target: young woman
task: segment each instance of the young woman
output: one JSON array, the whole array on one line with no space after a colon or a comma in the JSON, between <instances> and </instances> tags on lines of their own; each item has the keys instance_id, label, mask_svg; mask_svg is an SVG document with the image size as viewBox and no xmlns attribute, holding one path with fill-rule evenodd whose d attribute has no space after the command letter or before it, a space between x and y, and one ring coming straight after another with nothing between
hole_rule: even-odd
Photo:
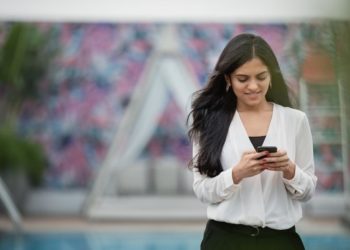
<instances>
[{"instance_id":1,"label":"young woman","mask_svg":"<svg viewBox=\"0 0 350 250\"><path fill-rule=\"evenodd\" d=\"M309 200L314 193L317 179L314 174L313 143L307 117L303 112L291 108L286 85L283 78L276 58L271 48L261 37L250 34L241 34L231 39L220 55L214 71L205 88L196 93L192 105L192 110L189 116L191 123L189 135L193 143L193 158L191 162L194 176L193 188L196 195L201 201L208 204L207 211L208 221L200 249L218 250L245 249L304 249L303 243L295 230L295 224L302 216L301 202ZM277 152L269 153L268 151L256 152L257 146L277 146Z\"/></svg>"}]
</instances>

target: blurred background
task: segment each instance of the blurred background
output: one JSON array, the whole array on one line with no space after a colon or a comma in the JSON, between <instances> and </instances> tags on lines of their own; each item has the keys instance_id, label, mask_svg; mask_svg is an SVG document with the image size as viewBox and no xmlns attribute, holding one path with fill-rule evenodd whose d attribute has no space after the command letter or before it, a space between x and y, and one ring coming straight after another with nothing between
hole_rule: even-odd
<instances>
[{"instance_id":1,"label":"blurred background","mask_svg":"<svg viewBox=\"0 0 350 250\"><path fill-rule=\"evenodd\" d=\"M350 249L349 229L350 209L350 2L343 0L329 1L325 0L295 1L189 1L165 2L158 0L100 1L62 0L59 4L51 0L0 0L0 245L2 249L198 249L206 219L206 208L194 196L192 189L192 176L187 167L192 151L187 135L186 120L193 92L203 87L223 47L234 36L243 32L255 33L265 38L276 54L289 88L294 107L307 113L313 134L316 169L318 184L315 197L304 205L304 218L298 226L309 249L327 249L331 246L336 249ZM56 242L55 248L47 247L50 242Z\"/></svg>"}]
</instances>

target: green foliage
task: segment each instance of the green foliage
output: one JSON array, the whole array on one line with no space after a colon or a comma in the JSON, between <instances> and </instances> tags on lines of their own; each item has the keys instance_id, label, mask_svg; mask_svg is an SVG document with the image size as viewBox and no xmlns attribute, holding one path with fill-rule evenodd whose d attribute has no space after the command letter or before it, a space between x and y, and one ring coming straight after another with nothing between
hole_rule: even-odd
<instances>
[{"instance_id":1,"label":"green foliage","mask_svg":"<svg viewBox=\"0 0 350 250\"><path fill-rule=\"evenodd\" d=\"M51 31L44 32L40 31L37 27L30 24L22 23L14 23L10 28L8 32L2 48L0 50L0 86L2 86L8 96L10 96L7 101L22 102L26 99L29 98L37 97L38 92L38 85L43 77L47 73L50 62L58 52L57 47L54 45Z\"/></svg>"},{"instance_id":2,"label":"green foliage","mask_svg":"<svg viewBox=\"0 0 350 250\"><path fill-rule=\"evenodd\" d=\"M43 150L40 144L35 143L28 139L18 136L13 130L8 127L0 127L0 172L22 170L26 173L29 178L30 182L34 185L40 184L45 167L46 163L46 158Z\"/></svg>"},{"instance_id":3,"label":"green foliage","mask_svg":"<svg viewBox=\"0 0 350 250\"><path fill-rule=\"evenodd\" d=\"M3 31L6 36L0 48L0 118L2 126L0 128L0 171L23 170L28 176L31 183L36 185L41 182L43 173L46 163L44 151L39 144L35 143L29 138L20 137L17 132L18 124L18 118L20 114L23 103L28 100L37 101L40 93L39 85L49 71L50 65L58 52L58 46L51 29L47 31L40 30L37 26L27 23L13 23L6 25Z\"/></svg>"}]
</instances>

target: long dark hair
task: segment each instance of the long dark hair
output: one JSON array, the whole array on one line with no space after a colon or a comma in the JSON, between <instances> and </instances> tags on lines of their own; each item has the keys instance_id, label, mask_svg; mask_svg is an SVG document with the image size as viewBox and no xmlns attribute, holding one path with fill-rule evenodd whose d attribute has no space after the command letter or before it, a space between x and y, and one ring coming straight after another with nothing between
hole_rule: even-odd
<instances>
[{"instance_id":1,"label":"long dark hair","mask_svg":"<svg viewBox=\"0 0 350 250\"><path fill-rule=\"evenodd\" d=\"M187 123L191 122L188 134L192 142L198 143L200 147L198 154L190 161L190 167L198 168L199 172L213 178L223 170L220 160L222 148L225 142L229 127L237 107L237 98L232 90L226 91L226 86L225 75L228 75L247 62L254 58L260 58L268 68L271 78L272 87L268 91L266 95L266 100L285 106L291 106L289 98L286 84L281 73L279 65L275 55L266 41L260 37L252 34L240 34L230 40L222 52L215 67L214 71L209 78L206 87L199 91L195 92L193 96L192 109L187 119Z\"/></svg>"}]
</instances>

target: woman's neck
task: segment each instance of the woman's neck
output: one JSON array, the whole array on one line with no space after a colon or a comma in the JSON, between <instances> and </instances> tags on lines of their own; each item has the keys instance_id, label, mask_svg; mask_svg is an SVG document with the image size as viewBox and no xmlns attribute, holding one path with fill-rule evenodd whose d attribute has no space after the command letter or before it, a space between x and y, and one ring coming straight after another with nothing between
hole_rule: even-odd
<instances>
[{"instance_id":1,"label":"woman's neck","mask_svg":"<svg viewBox=\"0 0 350 250\"><path fill-rule=\"evenodd\" d=\"M260 103L259 105L250 106L238 103L237 104L237 109L235 109L239 112L262 112L271 111L273 106L273 104L269 102L265 101L267 102Z\"/></svg>"}]
</instances>

